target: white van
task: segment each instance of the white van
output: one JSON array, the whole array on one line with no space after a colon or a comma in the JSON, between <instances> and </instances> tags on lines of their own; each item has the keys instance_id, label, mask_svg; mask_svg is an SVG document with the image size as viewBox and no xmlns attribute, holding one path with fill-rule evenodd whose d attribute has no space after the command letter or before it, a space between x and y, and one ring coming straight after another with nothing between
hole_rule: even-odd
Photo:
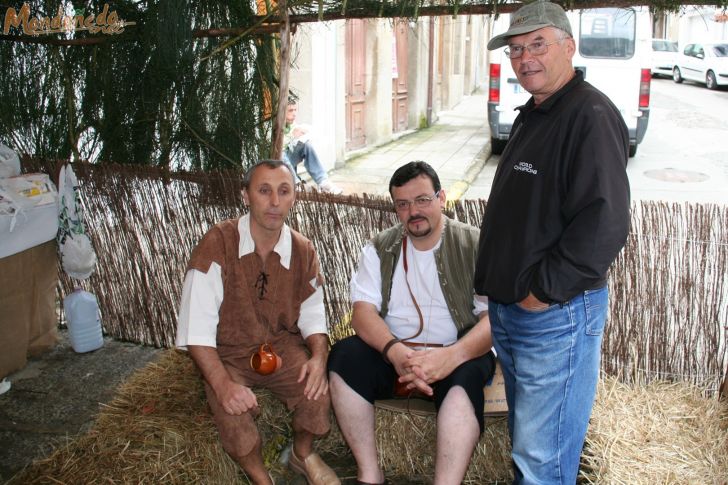
<instances>
[{"instance_id":1,"label":"white van","mask_svg":"<svg viewBox=\"0 0 728 485\"><path fill-rule=\"evenodd\" d=\"M572 28L577 49L573 61L575 68L584 72L585 79L608 96L620 111L629 130L630 141L629 156L633 157L646 132L649 118L649 103L651 72L651 22L649 12L645 7L628 8L603 8L579 10L567 12ZM501 48L491 52L488 113L491 136L492 153L501 154L510 135L512 124L518 113L515 108L526 103L530 96L520 85L508 59ZM494 21L492 28L492 36L507 30L510 22L510 14L504 14Z\"/></svg>"}]
</instances>

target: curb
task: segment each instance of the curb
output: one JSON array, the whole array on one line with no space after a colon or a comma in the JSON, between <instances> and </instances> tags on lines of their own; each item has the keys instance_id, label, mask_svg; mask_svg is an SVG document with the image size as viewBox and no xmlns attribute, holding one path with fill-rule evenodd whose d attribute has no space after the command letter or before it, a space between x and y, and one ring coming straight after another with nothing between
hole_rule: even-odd
<instances>
[{"instance_id":1,"label":"curb","mask_svg":"<svg viewBox=\"0 0 728 485\"><path fill-rule=\"evenodd\" d=\"M485 166L491 154L491 146L489 140L478 153L468 167L465 172L462 179L454 182L447 192L449 200L455 201L460 199L467 191Z\"/></svg>"}]
</instances>

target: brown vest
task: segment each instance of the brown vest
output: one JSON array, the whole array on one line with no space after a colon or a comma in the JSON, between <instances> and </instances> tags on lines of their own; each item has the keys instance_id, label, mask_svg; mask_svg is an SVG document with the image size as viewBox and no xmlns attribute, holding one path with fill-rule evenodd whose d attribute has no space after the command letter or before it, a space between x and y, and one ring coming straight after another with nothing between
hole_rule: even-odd
<instances>
[{"instance_id":1,"label":"brown vest","mask_svg":"<svg viewBox=\"0 0 728 485\"><path fill-rule=\"evenodd\" d=\"M240 235L238 231L238 219L230 219L217 224L206 234L192 253L187 269L195 269L205 273L209 270L211 263L215 262L221 267L224 295L219 311L219 321L217 329L217 349L221 359L247 358L263 342L286 342L292 339L301 342L300 332L297 325L301 303L314 293L315 289L310 283L315 277L320 285L324 281L319 271L319 262L312 243L298 232L291 230L292 248L290 266L288 270L280 264L280 256L274 252L269 255L264 268L261 258L254 252L238 258Z\"/></svg>"}]
</instances>

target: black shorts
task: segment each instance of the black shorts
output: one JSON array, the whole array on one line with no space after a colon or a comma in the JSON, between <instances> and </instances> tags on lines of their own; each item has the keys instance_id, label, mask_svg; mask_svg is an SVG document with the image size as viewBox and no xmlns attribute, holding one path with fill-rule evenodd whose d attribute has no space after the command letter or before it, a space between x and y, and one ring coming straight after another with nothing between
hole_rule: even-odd
<instances>
[{"instance_id":1,"label":"black shorts","mask_svg":"<svg viewBox=\"0 0 728 485\"><path fill-rule=\"evenodd\" d=\"M328 360L328 371L337 373L350 387L370 403L374 404L375 400L394 398L394 384L397 374L393 366L385 361L380 353L368 345L356 335L337 342L332 348ZM483 388L494 374L496 361L492 351L466 362L459 366L447 377L432 384L435 406L438 411L450 388L460 385L466 392L471 402L482 433L484 426L484 399Z\"/></svg>"}]
</instances>

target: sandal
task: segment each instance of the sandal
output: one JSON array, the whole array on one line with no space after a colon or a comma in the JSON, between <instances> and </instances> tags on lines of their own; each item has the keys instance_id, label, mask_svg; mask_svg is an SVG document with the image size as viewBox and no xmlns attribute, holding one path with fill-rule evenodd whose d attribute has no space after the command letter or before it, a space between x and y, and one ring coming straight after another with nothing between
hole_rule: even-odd
<instances>
[{"instance_id":1,"label":"sandal","mask_svg":"<svg viewBox=\"0 0 728 485\"><path fill-rule=\"evenodd\" d=\"M294 450L292 448L288 465L294 471L300 474L304 475L309 485L341 485L341 482L335 473L321 458L317 453L313 452L303 460L297 457Z\"/></svg>"}]
</instances>

